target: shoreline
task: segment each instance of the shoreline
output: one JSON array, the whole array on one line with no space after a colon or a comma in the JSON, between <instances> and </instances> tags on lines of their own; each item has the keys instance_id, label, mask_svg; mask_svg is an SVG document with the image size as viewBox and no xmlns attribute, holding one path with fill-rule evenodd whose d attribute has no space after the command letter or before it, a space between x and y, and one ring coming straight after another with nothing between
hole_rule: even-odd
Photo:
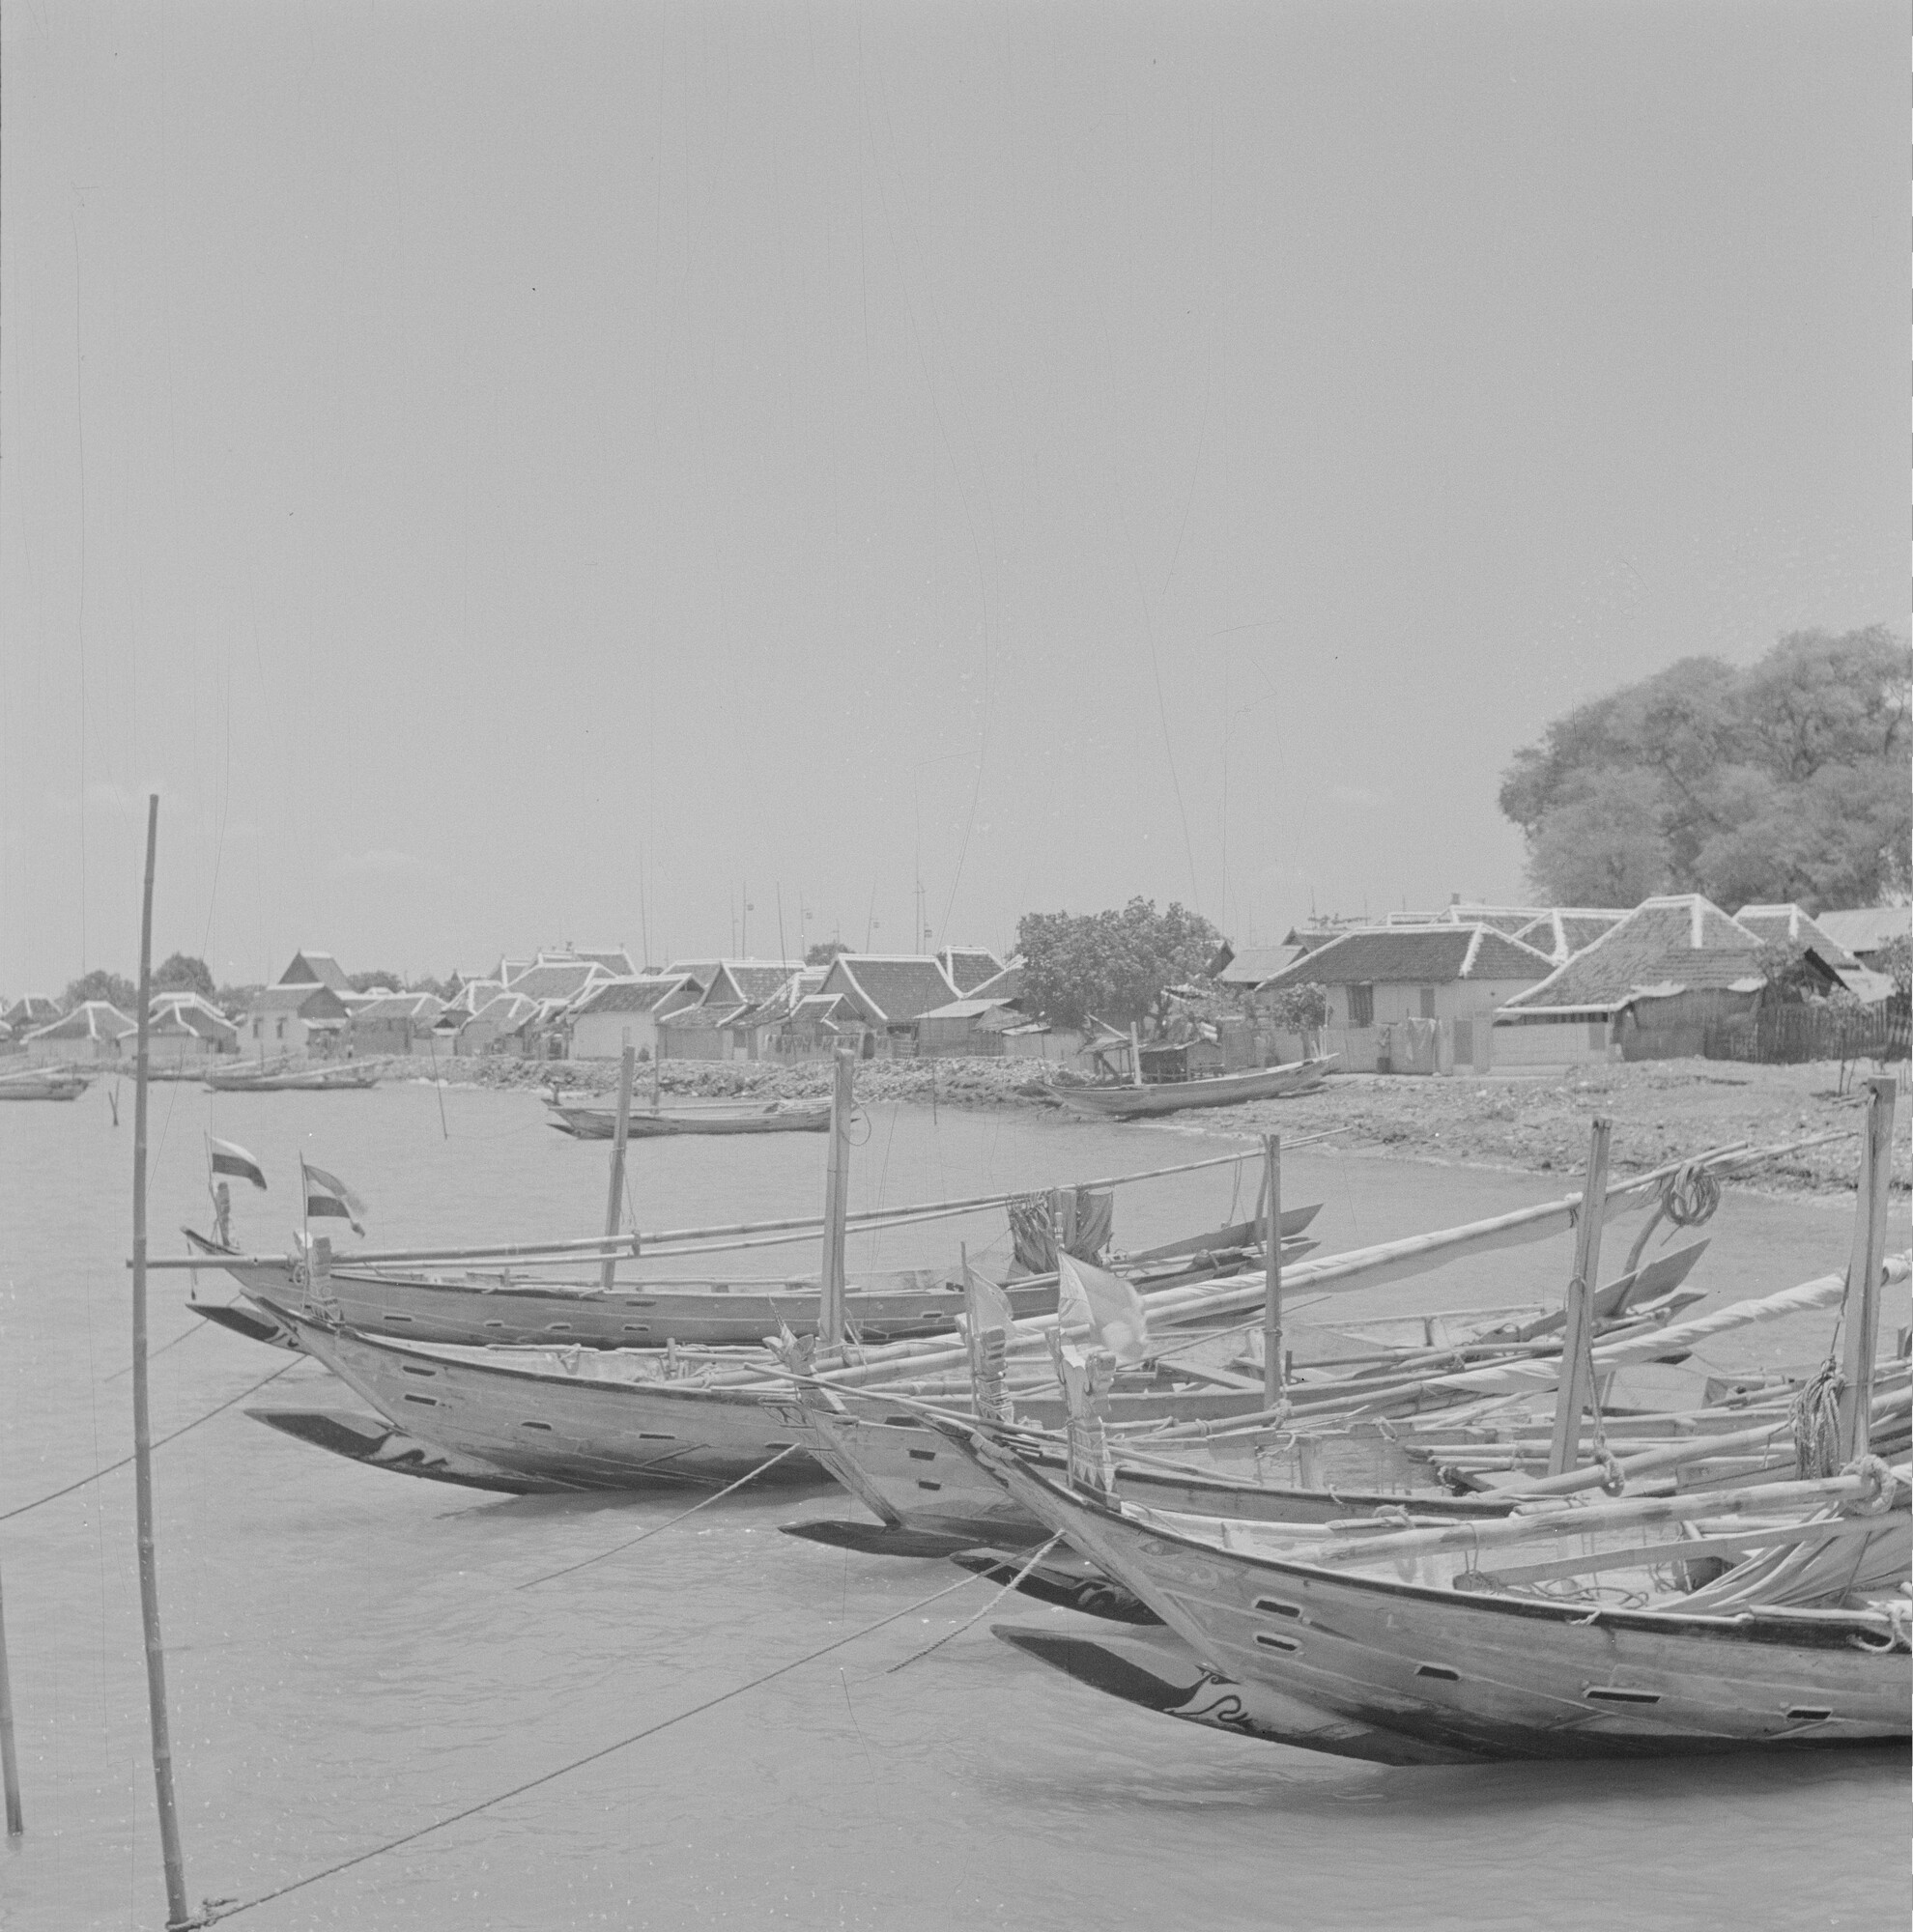
<instances>
[{"instance_id":1,"label":"shoreline","mask_svg":"<svg viewBox=\"0 0 1913 1932\"><path fill-rule=\"evenodd\" d=\"M1858 1125L1854 1069L1842 1095L1834 1063L1775 1066L1727 1062L1663 1060L1531 1072L1446 1077L1332 1074L1311 1094L1164 1117L1213 1133L1336 1132L1335 1155L1376 1155L1521 1174L1578 1176L1591 1120L1602 1114L1613 1121L1613 1168L1617 1175L1642 1172L1734 1141L1768 1145ZM1042 1062L985 1058L871 1061L858 1065L857 1092L867 1102L1049 1109ZM555 1085L579 1097L616 1094L617 1063L487 1058L395 1065L390 1078L547 1094ZM829 1095L830 1064L668 1061L659 1068L658 1087L667 1098L804 1099ZM1786 1157L1733 1186L1785 1198L1851 1199L1855 1189L1855 1145L1838 1140ZM647 1106L651 1089L648 1065L641 1067L634 1102ZM1909 1194L1901 1170L1892 1184L1896 1202Z\"/></svg>"}]
</instances>

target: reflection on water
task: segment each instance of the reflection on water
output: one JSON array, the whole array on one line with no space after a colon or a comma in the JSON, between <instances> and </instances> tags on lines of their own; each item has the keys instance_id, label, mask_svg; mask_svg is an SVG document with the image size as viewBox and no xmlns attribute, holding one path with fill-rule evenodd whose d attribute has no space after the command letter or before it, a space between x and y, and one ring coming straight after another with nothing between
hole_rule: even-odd
<instances>
[{"instance_id":1,"label":"reflection on water","mask_svg":"<svg viewBox=\"0 0 1913 1932\"><path fill-rule=\"evenodd\" d=\"M990 1622L1061 1616L1013 1599L920 1662L893 1669L990 1603L980 1581L830 1656L453 1828L235 1921L266 1927L871 1926L1071 1925L1594 1927L1898 1923L1907 1901L1899 1833L1905 1755L1390 1771L1249 1744L1153 1718L1078 1690L991 1639ZM259 1428L238 1405L158 1451L159 1563L188 1884L194 1897L255 1894L645 1728L945 1587L949 1567L835 1552L776 1534L793 1516L855 1514L835 1492L732 1498L624 1554L529 1590L519 1586L666 1520L685 1498L491 1499L353 1467ZM0 1524L0 1544L29 1835L0 1865L0 1922L16 1927L157 1926L163 1917L145 1728L128 1471ZM212 1128L261 1157L273 1186L236 1201L243 1238L278 1248L295 1218L299 1149L367 1196L379 1243L584 1234L602 1224L607 1151L549 1132L530 1095L448 1090L402 1086L357 1094L210 1096L178 1085L154 1093L154 1250L205 1211L202 1135ZM126 1455L129 1105L117 1131L99 1089L72 1104L0 1108L0 1514ZM1048 1184L1189 1159L1219 1145L1191 1131L895 1107L872 1109L853 1171L852 1207ZM796 1136L634 1145L630 1197L646 1229L811 1212L821 1199L823 1142ZM1337 1248L1549 1199L1563 1182L1308 1152L1289 1156L1286 1195L1328 1203L1313 1232ZM1850 1225L1839 1209L1729 1197L1695 1283L1728 1300L1841 1266ZM153 1364L155 1432L177 1429L272 1372L281 1358L185 1318L183 1277L155 1279ZM1560 1241L1375 1293L1376 1312L1558 1293L1569 1256ZM1227 1171L1124 1192L1119 1239L1165 1239L1230 1210ZM1005 1252L996 1213L859 1242L853 1260L875 1266ZM351 1401L300 1362L258 1401ZM1724 1343L1719 1366L1823 1347L1824 1325L1774 1344ZM813 1245L737 1263L738 1275L815 1267Z\"/></svg>"}]
</instances>

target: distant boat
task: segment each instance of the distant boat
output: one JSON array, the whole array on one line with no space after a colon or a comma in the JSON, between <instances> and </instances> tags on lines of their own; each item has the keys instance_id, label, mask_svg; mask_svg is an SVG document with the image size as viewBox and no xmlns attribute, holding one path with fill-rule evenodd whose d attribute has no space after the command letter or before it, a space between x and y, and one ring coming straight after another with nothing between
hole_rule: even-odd
<instances>
[{"instance_id":1,"label":"distant boat","mask_svg":"<svg viewBox=\"0 0 1913 1932\"><path fill-rule=\"evenodd\" d=\"M1057 1101L1081 1113L1119 1120L1156 1116L1191 1108L1229 1105L1305 1093L1318 1087L1335 1056L1330 1055L1274 1066L1185 1081L1139 1085L1115 1083L1081 1087L1052 1085L1048 1091Z\"/></svg>"},{"instance_id":2,"label":"distant boat","mask_svg":"<svg viewBox=\"0 0 1913 1932\"><path fill-rule=\"evenodd\" d=\"M827 1131L831 1109L828 1101L794 1104L780 1102L752 1107L719 1106L650 1111L634 1110L629 1116L628 1132L631 1139L684 1134L739 1134ZM551 1103L553 1110L558 1117L549 1124L581 1139L610 1139L615 1136L616 1107Z\"/></svg>"},{"instance_id":3,"label":"distant boat","mask_svg":"<svg viewBox=\"0 0 1913 1932\"><path fill-rule=\"evenodd\" d=\"M381 1068L377 1063L344 1063L332 1065L307 1065L282 1064L207 1071L204 1084L212 1092L327 1091L370 1088L378 1083Z\"/></svg>"},{"instance_id":4,"label":"distant boat","mask_svg":"<svg viewBox=\"0 0 1913 1932\"><path fill-rule=\"evenodd\" d=\"M89 1086L91 1080L69 1066L48 1066L27 1069L0 1076L0 1100L72 1100Z\"/></svg>"}]
</instances>

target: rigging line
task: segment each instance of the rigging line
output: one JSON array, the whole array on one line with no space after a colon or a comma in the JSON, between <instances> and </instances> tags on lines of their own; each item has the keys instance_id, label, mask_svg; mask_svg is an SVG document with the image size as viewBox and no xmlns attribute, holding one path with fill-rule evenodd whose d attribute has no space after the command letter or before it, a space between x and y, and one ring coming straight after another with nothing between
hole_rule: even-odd
<instances>
[{"instance_id":1,"label":"rigging line","mask_svg":"<svg viewBox=\"0 0 1913 1932\"><path fill-rule=\"evenodd\" d=\"M795 1452L798 1446L794 1441L732 1483L707 1496L677 1515L611 1548L516 1586L520 1590L528 1589L594 1565L640 1544L680 1522L723 1497L732 1493L767 1471L785 1457Z\"/></svg>"},{"instance_id":2,"label":"rigging line","mask_svg":"<svg viewBox=\"0 0 1913 1932\"><path fill-rule=\"evenodd\" d=\"M79 781L78 792L81 890L80 895L80 947L82 979L87 970L88 855L86 830L86 750L88 733L85 635L87 502L86 497L83 378L83 286L77 212L70 213L75 270L75 441L78 517L76 549L77 578L75 631L79 705Z\"/></svg>"},{"instance_id":3,"label":"rigging line","mask_svg":"<svg viewBox=\"0 0 1913 1932\"><path fill-rule=\"evenodd\" d=\"M296 1354L293 1360L181 1428L156 1439L152 1445L156 1449L188 1433L244 1399L310 1358ZM0 1523L9 1520L83 1488L129 1464L135 1459L129 1455L57 1491L0 1514Z\"/></svg>"},{"instance_id":4,"label":"rigging line","mask_svg":"<svg viewBox=\"0 0 1913 1932\"><path fill-rule=\"evenodd\" d=\"M884 1675L894 1674L928 1656L968 1631L1024 1580L1041 1559L1064 1540L1063 1532L1057 1532L1034 1551L1009 1582L1003 1585L994 1596L960 1626L887 1670Z\"/></svg>"},{"instance_id":5,"label":"rigging line","mask_svg":"<svg viewBox=\"0 0 1913 1932\"><path fill-rule=\"evenodd\" d=\"M149 1360L176 1347L208 1324L208 1318L202 1315L195 1318L194 1324L157 1349L150 1351ZM132 1372L129 1367L116 1371L106 1378L110 1383Z\"/></svg>"},{"instance_id":6,"label":"rigging line","mask_svg":"<svg viewBox=\"0 0 1913 1932\"><path fill-rule=\"evenodd\" d=\"M959 1580L771 1670L512 1788L476 1803L424 1826L243 1902L208 1901L197 1923L206 1926L277 1899L407 1845L578 1771L789 1673L924 1608L978 1578L967 1575Z\"/></svg>"}]
</instances>

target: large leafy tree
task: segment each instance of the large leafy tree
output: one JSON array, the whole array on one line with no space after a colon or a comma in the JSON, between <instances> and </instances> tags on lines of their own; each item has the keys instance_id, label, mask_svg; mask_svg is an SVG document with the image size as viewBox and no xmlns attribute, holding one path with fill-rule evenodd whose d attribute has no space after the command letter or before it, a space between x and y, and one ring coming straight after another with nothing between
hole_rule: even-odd
<instances>
[{"instance_id":1,"label":"large leafy tree","mask_svg":"<svg viewBox=\"0 0 1913 1932\"><path fill-rule=\"evenodd\" d=\"M155 990L187 990L198 994L210 1002L214 999L215 987L214 979L206 963L201 959L176 952L155 970L152 982Z\"/></svg>"},{"instance_id":2,"label":"large leafy tree","mask_svg":"<svg viewBox=\"0 0 1913 1932\"><path fill-rule=\"evenodd\" d=\"M138 988L133 981L103 969L95 970L68 984L63 999L64 1008L70 1011L86 1001L106 1001L130 1016L137 1017Z\"/></svg>"},{"instance_id":3,"label":"large leafy tree","mask_svg":"<svg viewBox=\"0 0 1913 1932\"><path fill-rule=\"evenodd\" d=\"M1537 893L1554 903L1631 904L1654 890L1699 891L1729 908L1753 900L1798 900L1811 908L1870 903L1908 887L1913 820L1908 770L1913 739L1909 688L1913 652L1881 627L1840 635L1792 633L1745 671L1706 657L1683 660L1654 676L1576 708L1549 725L1541 743L1521 749L1503 778L1499 804L1528 837L1530 876Z\"/></svg>"},{"instance_id":4,"label":"large leafy tree","mask_svg":"<svg viewBox=\"0 0 1913 1932\"><path fill-rule=\"evenodd\" d=\"M1201 976L1215 952L1220 936L1208 921L1174 902L1159 913L1154 901L1135 896L1124 908L1081 916L1066 912L1026 914L1018 923L1017 949L1024 960L1023 992L1025 1003L1053 1024L1082 1028L1092 1015L1118 1025L1147 1022L1159 1034L1169 1011L1168 988Z\"/></svg>"}]
</instances>

